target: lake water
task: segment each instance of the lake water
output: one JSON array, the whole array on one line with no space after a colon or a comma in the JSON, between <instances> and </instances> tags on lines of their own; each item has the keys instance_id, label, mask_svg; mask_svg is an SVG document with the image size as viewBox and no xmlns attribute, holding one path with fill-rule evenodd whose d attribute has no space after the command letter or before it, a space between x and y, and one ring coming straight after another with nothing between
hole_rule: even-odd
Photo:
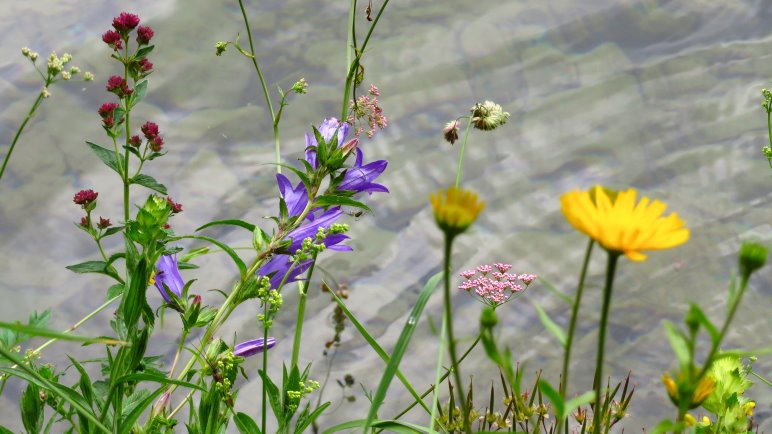
<instances>
[{"instance_id":1,"label":"lake water","mask_svg":"<svg viewBox=\"0 0 772 434\"><path fill-rule=\"evenodd\" d=\"M511 262L517 271L537 274L572 293L586 242L566 223L559 210L559 194L601 183L620 188L631 186L666 202L685 219L693 235L685 246L651 254L645 263L620 262L610 324L606 373L619 380L630 370L638 385L625 431L636 432L674 413L658 377L676 366L665 336L663 321L679 322L690 301L697 300L717 323L724 317L727 281L736 270L736 251L742 238L770 239L770 170L759 149L768 142L760 94L772 72L772 3L765 1L514 1L392 1L384 15L365 56L366 84L377 83L390 127L362 145L369 159L388 158L390 167L380 179L392 192L366 198L375 213L350 221L353 253L325 254L319 265L352 290L348 304L385 348L391 348L424 281L439 269L442 239L433 222L427 195L452 183L459 151L442 141L441 127L479 101L493 99L513 115L507 125L491 133L472 132L461 183L479 192L488 205L475 227L456 242L454 269L461 270L483 263ZM74 63L96 75L95 83L58 83L24 134L0 187L0 318L23 321L32 310L55 309L52 326L64 329L102 303L109 281L96 275L73 275L64 266L98 257L89 239L72 225L82 216L71 198L77 190L90 187L100 192L98 215L121 220L117 178L91 154L83 141L106 143L95 109L108 98L103 82L119 69L100 37L121 9L111 2L84 0L19 2L0 0L0 151L2 155L39 89L39 80L18 50L25 45L45 56L53 49L74 54ZM141 0L127 8L156 30L149 95L134 117L159 123L169 155L150 163L147 172L165 184L186 210L172 221L178 233L188 233L212 219L239 218L272 227L263 217L276 211L272 133L252 65L232 50L215 58L214 43L244 33L237 2ZM289 87L302 76L310 83L309 94L291 98L282 122L282 149L286 163L300 157L308 127L340 112L348 2L328 2L322 6L299 0L250 5L257 52L271 89ZM531 373L541 366L556 383L562 352L538 321L531 302L538 302L561 324L568 323L569 308L537 283L526 296L499 309L499 339ZM349 373L367 389L376 389L383 364L361 337L346 330L324 395L337 409L320 420L322 426L365 416L368 404L357 385L351 391L357 401L344 403L336 380ZM729 349L770 347L770 271L765 268L753 279L726 344ZM571 391L590 389L604 260L596 253L577 334ZM313 376L322 381L327 368L322 345L333 336L329 298L314 287L310 297L301 359L315 362ZM424 317L402 367L419 390L432 382L437 343ZM212 254L199 261L203 268L183 273L210 304L220 300L209 289L228 288L236 271L226 258ZM281 342L271 354L275 367L290 356L295 299L291 288L273 335ZM455 299L455 324L464 346L475 336L481 306L460 292ZM254 304L241 306L221 334L228 340L260 336ZM259 399L258 360L245 364L252 381L243 383L238 408L255 416ZM22 386L12 381L0 403L0 421L9 428L22 429L14 397ZM752 389L762 430L772 431L772 391L761 383ZM99 349L59 343L44 352L44 358L64 364L65 354L97 358ZM176 320L168 320L152 341L153 351L171 356L178 333ZM480 351L462 369L482 386L497 375ZM401 384L394 382L381 416L390 417L409 399ZM109 309L80 329L83 335L108 334ZM250 245L240 230L208 232L237 246ZM436 322L441 315L441 294L436 293L425 311ZM770 356L761 356L755 368L772 377ZM428 418L414 412L409 420L424 422ZM135 203L146 193L135 190Z\"/></svg>"}]
</instances>

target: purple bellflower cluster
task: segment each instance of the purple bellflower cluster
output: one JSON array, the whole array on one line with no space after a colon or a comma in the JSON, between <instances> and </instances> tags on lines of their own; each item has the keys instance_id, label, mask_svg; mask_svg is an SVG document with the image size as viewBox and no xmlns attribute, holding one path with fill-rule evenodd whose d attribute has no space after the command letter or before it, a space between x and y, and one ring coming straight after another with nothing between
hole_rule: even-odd
<instances>
[{"instance_id":1,"label":"purple bellflower cluster","mask_svg":"<svg viewBox=\"0 0 772 434\"><path fill-rule=\"evenodd\" d=\"M312 259L305 260L292 267L291 254L302 248L303 239L315 237L320 228L327 229L345 214L339 206L326 209L320 207L309 210L301 225L288 233L285 237L292 242L286 249L286 253L276 254L257 271L257 275L269 277L272 289L278 289L283 280L287 283L296 281L311 265ZM337 134L338 147L349 152L356 152L356 159L353 167L346 168L341 181L336 187L336 191L344 191L353 196L359 193L388 192L387 187L373 182L386 168L387 160L378 160L364 165L364 153L357 146L359 140L355 138L345 142L350 126L345 122L340 122L335 118L327 118L317 129L327 143ZM286 205L289 218L301 215L309 205L309 195L302 181L293 187L291 181L284 175L276 174L277 181L281 195ZM323 242L326 249L338 251L351 251L352 247L340 244L348 238L348 236L339 233L328 235ZM316 151L317 141L313 134L306 133L306 160L312 168L319 169Z\"/></svg>"}]
</instances>

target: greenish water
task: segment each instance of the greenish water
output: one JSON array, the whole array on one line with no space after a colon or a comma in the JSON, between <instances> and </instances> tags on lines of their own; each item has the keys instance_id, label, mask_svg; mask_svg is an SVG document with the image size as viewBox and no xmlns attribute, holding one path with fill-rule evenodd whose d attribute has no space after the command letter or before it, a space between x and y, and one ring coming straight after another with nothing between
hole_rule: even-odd
<instances>
[{"instance_id":1,"label":"greenish water","mask_svg":"<svg viewBox=\"0 0 772 434\"><path fill-rule=\"evenodd\" d=\"M375 213L351 222L354 253L327 254L319 264L351 288L350 307L387 349L394 343L421 286L439 268L441 240L428 207L428 194L453 182L458 149L444 143L439 132L446 121L464 113L475 102L492 98L513 115L507 125L491 134L472 133L461 182L479 192L488 205L475 228L457 241L454 269L498 261L514 263L516 271L535 273L572 292L586 242L561 217L558 198L565 191L601 183L618 187L630 186L667 202L692 228L692 240L677 249L652 253L644 264L621 261L610 324L606 373L620 379L631 369L638 385L625 431L635 432L673 413L658 377L675 366L661 321L679 321L690 300L697 300L717 322L724 315L727 283L734 271L739 240L751 236L770 240L770 169L759 152L768 139L760 95L772 72L772 7L764 1L450 1L397 1L390 3L365 58L366 83L377 83L390 126L373 140L361 143L369 159L388 158L389 166L381 180L392 193L368 198ZM74 54L74 63L96 74L96 82L57 84L22 139L0 187L0 318L19 321L35 309L55 308L53 325L64 329L103 302L107 279L72 274L63 266L95 258L89 239L71 225L81 217L71 195L83 187L100 191L99 214L119 221L120 203L106 194L119 186L114 174L91 155L83 141L105 142L95 109L108 98L103 81L118 70L100 39L119 5L94 0L17 2L0 1L0 150L2 154L39 88L38 81L18 49L26 45L46 56L51 49ZM237 218L258 222L276 209L272 134L252 65L232 52L215 58L214 43L244 32L236 1L134 1L129 9L156 30L149 99L138 108L139 118L159 123L169 154L148 169L186 209L173 223L179 233L190 232L210 219ZM290 163L300 156L307 127L339 112L345 43L346 1L320 6L298 0L250 6L260 60L270 83L287 88L301 76L310 83L310 94L292 100L285 113L281 135L285 160ZM500 309L499 338L530 371L559 372L561 352L536 317L530 301L541 303L561 325L567 323L570 310L538 283L522 298ZM368 402L355 386L356 403L343 402L335 379L350 373L368 389L376 388L383 365L363 340L349 329L337 354L325 395L338 409L321 420L322 427L364 416ZM770 347L770 271L764 270L752 282L726 347ZM593 263L575 348L571 391L590 389L604 260L599 255ZM312 291L301 359L314 362L315 376L321 380L326 370L322 344L333 336L328 295ZM431 382L437 343L424 321L402 367L420 390ZM201 260L202 269L184 273L211 304L219 299L207 289L226 288L236 272L226 258L214 255ZM275 367L291 354L294 296L289 296L274 335L280 342L271 354ZM221 335L242 340L258 335L255 306L241 306ZM457 331L472 341L481 306L460 293L455 301ZM245 365L252 381L243 384L238 408L254 415L259 396L256 359ZM752 389L763 431L772 430L772 391L762 384ZM21 429L14 397L21 385L11 383L0 403L2 424ZM169 320L154 338L153 350L171 356L177 336L176 320ZM66 353L84 357L99 356L98 349L56 343L43 357L64 363ZM496 373L480 353L463 370L483 386ZM407 402L408 394L395 382L382 415L388 417ZM106 334L111 313L104 312L81 329L84 336ZM249 245L239 232L213 231L215 235L235 245ZM439 294L429 302L427 312L435 321L442 314ZM772 361L762 355L756 369L772 377Z\"/></svg>"}]
</instances>

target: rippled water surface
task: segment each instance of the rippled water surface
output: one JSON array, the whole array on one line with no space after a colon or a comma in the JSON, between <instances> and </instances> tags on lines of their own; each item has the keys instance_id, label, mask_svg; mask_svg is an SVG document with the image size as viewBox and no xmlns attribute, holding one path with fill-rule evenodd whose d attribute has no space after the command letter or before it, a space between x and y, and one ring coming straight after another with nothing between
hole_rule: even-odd
<instances>
[{"instance_id":1,"label":"rippled water surface","mask_svg":"<svg viewBox=\"0 0 772 434\"><path fill-rule=\"evenodd\" d=\"M571 292L586 242L562 219L558 198L562 192L601 183L618 187L631 186L665 201L688 222L693 238L681 248L653 253L645 263L620 263L608 342L607 373L621 379L629 369L638 385L626 431L635 433L672 413L658 376L675 365L661 322L679 321L690 300L697 300L717 322L725 310L726 284L735 268L737 246L743 237L770 238L770 169L759 152L767 139L760 94L772 73L772 3L765 1L569 1L391 1L365 56L366 83L377 83L390 126L374 139L360 144L370 157L390 160L382 180L392 193L367 198L375 213L351 221L354 253L327 254L319 264L351 288L350 307L387 349L392 347L423 282L439 268L441 240L428 207L427 194L452 182L458 150L441 141L440 128L476 102L492 98L513 115L508 124L493 133L472 133L462 183L480 193L488 205L477 225L456 243L455 269L500 261L514 263L517 271L535 273ZM120 220L117 177L90 154L84 140L106 143L95 111L107 99L103 80L119 70L100 38L121 5L94 0L0 2L0 155L4 155L13 133L39 90L39 81L18 49L25 45L45 55L51 50L72 52L76 64L97 74L96 82L57 84L24 135L0 187L0 318L21 321L34 309L54 308L53 326L66 328L103 302L107 279L72 274L64 266L97 257L87 237L72 226L81 216L71 197L82 187L100 191L98 214ZM244 33L236 1L141 1L125 6L157 31L149 96L135 117L159 123L170 153L147 168L186 209L174 221L175 230L184 234L212 219L241 218L272 227L260 217L276 212L271 126L251 64L233 52L215 58L214 43ZM343 76L347 2L286 1L250 4L259 59L271 85L287 88L301 76L310 83L310 94L292 99L282 122L282 150L288 164L300 156L307 127L339 112ZM500 309L499 337L531 373L540 367L553 374L559 370L561 351L536 318L531 302L541 303L561 325L567 323L569 308L537 283L525 297ZM364 416L368 403L355 386L356 402L343 402L336 380L349 373L367 389L375 389L384 365L360 336L347 330L335 359L324 398L336 401L322 426ZM770 274L767 269L753 280L726 346L730 347L770 347ZM603 259L596 255L578 332L571 389L590 389ZM324 342L333 336L329 297L314 289L309 303L302 360L315 361L313 377L323 380L329 358L321 358ZM421 390L431 381L437 342L424 319L402 367ZM184 272L211 304L219 300L212 288L227 288L236 272L226 258L214 255L201 260L202 269ZM290 294L274 334L281 342L272 353L273 366L290 357L294 299ZM476 332L480 305L458 293L455 316L457 330L470 342ZM256 307L243 305L222 332L227 339L257 336ZM238 408L254 415L258 399L257 359L245 364L252 380L242 385ZM772 431L772 391L762 384L752 389L763 430ZM64 365L65 356L98 357L99 349L58 343L43 355ZM152 350L171 357L179 325L170 318L154 338ZM0 403L0 421L21 430L16 404L7 400L22 388L12 381ZM463 369L482 384L496 374L480 352ZM392 416L409 397L396 381L381 416ZM82 327L83 335L108 334L109 311ZM210 232L236 245L250 244L239 231ZM426 309L433 321L441 316L441 298L437 293ZM756 367L772 376L772 363L763 355ZM426 422L417 412L412 420Z\"/></svg>"}]
</instances>

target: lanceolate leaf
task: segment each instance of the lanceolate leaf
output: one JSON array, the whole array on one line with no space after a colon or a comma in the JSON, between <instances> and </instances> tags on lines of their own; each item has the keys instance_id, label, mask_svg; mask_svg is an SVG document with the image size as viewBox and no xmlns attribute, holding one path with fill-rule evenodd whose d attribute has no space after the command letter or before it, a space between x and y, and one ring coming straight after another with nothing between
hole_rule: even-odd
<instances>
[{"instance_id":1,"label":"lanceolate leaf","mask_svg":"<svg viewBox=\"0 0 772 434\"><path fill-rule=\"evenodd\" d=\"M152 177L148 175L143 174L139 174L129 180L131 184L137 184L159 192L160 193L166 195L167 191L166 187L162 184L158 182Z\"/></svg>"},{"instance_id":2,"label":"lanceolate leaf","mask_svg":"<svg viewBox=\"0 0 772 434\"><path fill-rule=\"evenodd\" d=\"M567 339L565 333L561 327L554 322L544 310L541 306L534 302L534 305L537 311L540 320L546 329L557 338L561 345L561 346L565 347Z\"/></svg>"},{"instance_id":3,"label":"lanceolate leaf","mask_svg":"<svg viewBox=\"0 0 772 434\"><path fill-rule=\"evenodd\" d=\"M368 207L368 206L360 202L350 198L341 196L324 195L317 197L313 204L316 206L321 206L321 207L334 205L335 206L349 206L359 208L364 210L369 213L373 211Z\"/></svg>"},{"instance_id":4,"label":"lanceolate leaf","mask_svg":"<svg viewBox=\"0 0 772 434\"><path fill-rule=\"evenodd\" d=\"M125 167L125 163L124 159L122 155L117 155L120 159L120 166L119 161L116 157L116 152L112 150L107 149L100 146L91 142L86 142L99 159L105 164L116 172L116 173L121 174L119 167Z\"/></svg>"},{"instance_id":5,"label":"lanceolate leaf","mask_svg":"<svg viewBox=\"0 0 772 434\"><path fill-rule=\"evenodd\" d=\"M112 270L108 266L108 264L102 261L86 261L81 263L68 266L66 268L76 273L94 273L103 274L114 278L119 281L121 281L120 277Z\"/></svg>"},{"instance_id":6,"label":"lanceolate leaf","mask_svg":"<svg viewBox=\"0 0 772 434\"><path fill-rule=\"evenodd\" d=\"M43 328L28 325L24 325L20 323L14 323L0 322L0 328L12 330L18 333L22 333L30 336L41 337L55 338L59 340L63 340L90 343L102 343L112 345L124 345L127 343L116 339L100 337L95 338L79 336Z\"/></svg>"},{"instance_id":7,"label":"lanceolate leaf","mask_svg":"<svg viewBox=\"0 0 772 434\"><path fill-rule=\"evenodd\" d=\"M206 224L195 229L195 233L209 227L219 225L228 225L240 227L247 229L248 231L253 232L255 228L255 225L249 223L241 220L235 219L229 219L223 220L212 221Z\"/></svg>"},{"instance_id":8,"label":"lanceolate leaf","mask_svg":"<svg viewBox=\"0 0 772 434\"><path fill-rule=\"evenodd\" d=\"M238 255L230 246L215 239L209 237L192 235L188 235L174 238L173 240L189 238L193 239L197 239L209 242L221 248L225 253L229 255L240 271L240 275L242 279L246 276L247 271L247 267L243 261Z\"/></svg>"}]
</instances>

